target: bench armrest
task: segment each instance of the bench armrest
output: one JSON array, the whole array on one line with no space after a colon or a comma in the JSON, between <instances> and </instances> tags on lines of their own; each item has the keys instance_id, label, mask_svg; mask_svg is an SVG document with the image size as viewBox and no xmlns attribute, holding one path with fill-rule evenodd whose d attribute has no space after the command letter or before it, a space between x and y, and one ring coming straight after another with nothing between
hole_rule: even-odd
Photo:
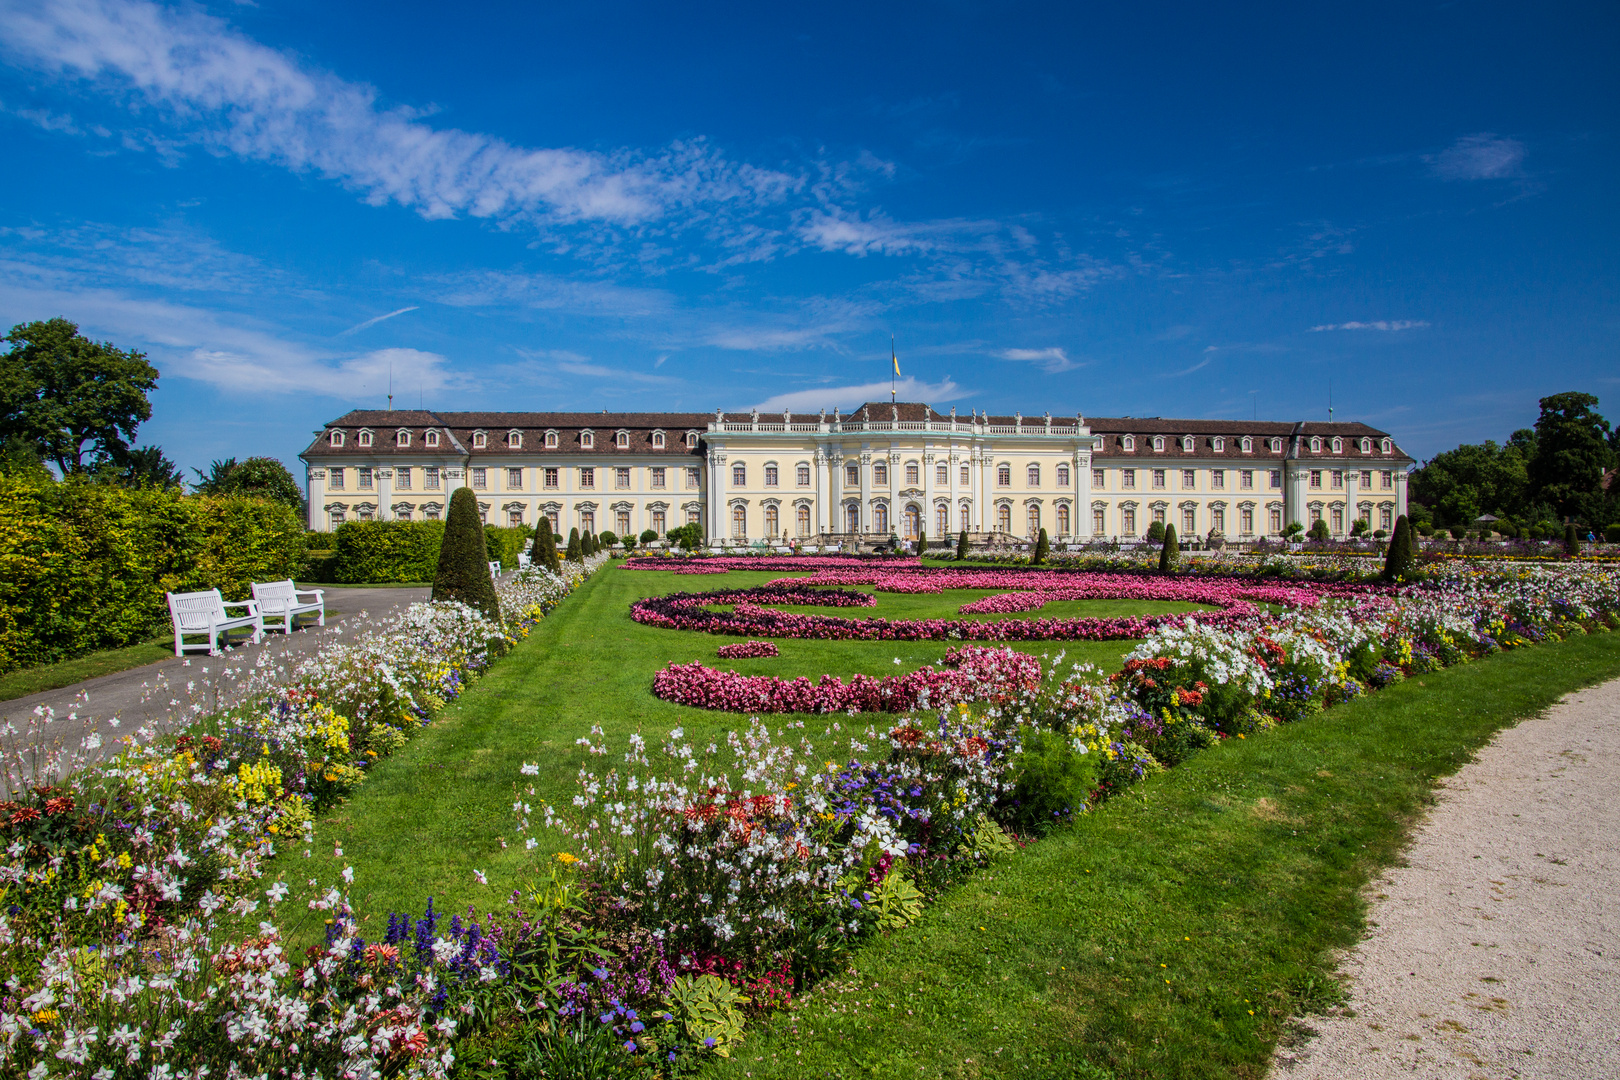
<instances>
[{"instance_id":1,"label":"bench armrest","mask_svg":"<svg viewBox=\"0 0 1620 1080\"><path fill-rule=\"evenodd\" d=\"M318 589L313 590L299 590L295 591L295 597L314 596L317 602L324 602L324 590Z\"/></svg>"},{"instance_id":2,"label":"bench armrest","mask_svg":"<svg viewBox=\"0 0 1620 1080\"><path fill-rule=\"evenodd\" d=\"M249 609L248 615L259 615L259 609L258 602L254 600L247 600L235 602L222 602L222 606L226 608L233 607L245 607Z\"/></svg>"}]
</instances>

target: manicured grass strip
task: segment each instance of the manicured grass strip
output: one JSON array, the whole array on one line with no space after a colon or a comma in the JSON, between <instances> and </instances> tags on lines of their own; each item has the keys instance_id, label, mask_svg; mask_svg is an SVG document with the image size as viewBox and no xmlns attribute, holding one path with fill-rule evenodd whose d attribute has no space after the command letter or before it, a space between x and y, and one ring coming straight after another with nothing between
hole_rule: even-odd
<instances>
[{"instance_id":1,"label":"manicured grass strip","mask_svg":"<svg viewBox=\"0 0 1620 1080\"><path fill-rule=\"evenodd\" d=\"M1096 810L1069 830L1002 861L945 897L916 924L860 950L848 975L824 985L750 1038L712 1077L1222 1077L1259 1078L1292 1018L1338 999L1332 956L1364 934L1365 907L1360 891L1378 869L1393 864L1440 776L1452 774L1497 730L1542 710L1577 688L1620 677L1620 634L1604 633L1498 656L1417 678L1297 724L1216 747Z\"/></svg>"},{"instance_id":2,"label":"manicured grass strip","mask_svg":"<svg viewBox=\"0 0 1620 1080\"><path fill-rule=\"evenodd\" d=\"M173 656L173 637L166 635L151 641L118 649L100 651L59 663L16 671L0 677L0 702L73 685L85 680L155 663Z\"/></svg>"}]
</instances>

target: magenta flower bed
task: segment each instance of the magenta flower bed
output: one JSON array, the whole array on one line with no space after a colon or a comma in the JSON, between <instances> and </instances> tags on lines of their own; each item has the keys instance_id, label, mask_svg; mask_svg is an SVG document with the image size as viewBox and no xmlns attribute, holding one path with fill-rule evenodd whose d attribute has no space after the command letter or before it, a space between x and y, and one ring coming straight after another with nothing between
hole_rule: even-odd
<instances>
[{"instance_id":1,"label":"magenta flower bed","mask_svg":"<svg viewBox=\"0 0 1620 1080\"><path fill-rule=\"evenodd\" d=\"M773 642L750 640L745 642L721 646L717 651L717 657L724 659L736 659L766 657L774 657L779 655L778 647Z\"/></svg>"},{"instance_id":2,"label":"magenta flower bed","mask_svg":"<svg viewBox=\"0 0 1620 1080\"><path fill-rule=\"evenodd\" d=\"M807 676L789 680L768 676L749 676L709 668L700 663L671 664L654 676L653 693L661 699L707 709L754 714L777 713L881 712L900 713L1035 691L1042 673L1038 659L1008 649L968 648L951 651L938 667L922 668L904 675L875 678L857 673L847 684L830 674L813 683Z\"/></svg>"}]
</instances>

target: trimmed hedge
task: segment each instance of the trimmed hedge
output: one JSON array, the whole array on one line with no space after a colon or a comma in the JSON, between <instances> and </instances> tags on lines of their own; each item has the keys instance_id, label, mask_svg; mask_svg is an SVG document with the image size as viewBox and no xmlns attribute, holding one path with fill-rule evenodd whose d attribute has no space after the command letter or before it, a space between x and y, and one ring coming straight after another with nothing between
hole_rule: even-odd
<instances>
[{"instance_id":1,"label":"trimmed hedge","mask_svg":"<svg viewBox=\"0 0 1620 1080\"><path fill-rule=\"evenodd\" d=\"M296 577L304 566L304 531L296 511L280 503L242 496L184 495L174 489L129 489L79 480L60 482L38 475L0 474L0 672L65 660L92 651L122 647L154 637L170 627L165 593L219 588L227 600L250 597L252 582Z\"/></svg>"},{"instance_id":2,"label":"trimmed hedge","mask_svg":"<svg viewBox=\"0 0 1620 1080\"><path fill-rule=\"evenodd\" d=\"M371 521L367 522L344 522L335 530L336 552L330 568L332 581L345 584L373 584L393 582L421 582L434 580L445 527L444 522L426 521Z\"/></svg>"},{"instance_id":3,"label":"trimmed hedge","mask_svg":"<svg viewBox=\"0 0 1620 1080\"><path fill-rule=\"evenodd\" d=\"M486 525L484 529L489 560L500 561L504 570L515 570L518 566L518 554L527 551L536 530L527 526L510 527Z\"/></svg>"}]
</instances>

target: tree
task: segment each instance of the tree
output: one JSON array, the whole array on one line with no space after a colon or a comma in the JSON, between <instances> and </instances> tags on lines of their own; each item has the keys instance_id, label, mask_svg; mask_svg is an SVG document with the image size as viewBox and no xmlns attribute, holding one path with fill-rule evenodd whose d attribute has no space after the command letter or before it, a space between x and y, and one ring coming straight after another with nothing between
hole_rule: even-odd
<instances>
[{"instance_id":1,"label":"tree","mask_svg":"<svg viewBox=\"0 0 1620 1080\"><path fill-rule=\"evenodd\" d=\"M303 491L294 476L281 461L268 457L249 457L231 470L225 480L224 492L266 499L297 508L302 507L304 500Z\"/></svg>"},{"instance_id":2,"label":"tree","mask_svg":"<svg viewBox=\"0 0 1620 1080\"><path fill-rule=\"evenodd\" d=\"M967 560L969 553L969 540L967 530L960 530L955 557L959 560Z\"/></svg>"},{"instance_id":3,"label":"tree","mask_svg":"<svg viewBox=\"0 0 1620 1080\"><path fill-rule=\"evenodd\" d=\"M1160 573L1173 573L1179 558L1179 545L1176 531L1173 524L1164 525L1164 541L1161 549L1158 569Z\"/></svg>"},{"instance_id":4,"label":"tree","mask_svg":"<svg viewBox=\"0 0 1620 1080\"><path fill-rule=\"evenodd\" d=\"M1331 533L1328 525L1325 519L1319 518L1314 522L1309 531L1308 535L1312 540L1321 541L1328 541L1331 537Z\"/></svg>"},{"instance_id":5,"label":"tree","mask_svg":"<svg viewBox=\"0 0 1620 1080\"><path fill-rule=\"evenodd\" d=\"M917 551L919 559L926 554L927 546L927 535L925 530L919 529L917 544Z\"/></svg>"},{"instance_id":6,"label":"tree","mask_svg":"<svg viewBox=\"0 0 1620 1080\"><path fill-rule=\"evenodd\" d=\"M703 536L701 526L696 523L689 523L668 531L665 536L671 544L678 545L682 550L689 551L693 550L702 542Z\"/></svg>"},{"instance_id":7,"label":"tree","mask_svg":"<svg viewBox=\"0 0 1620 1080\"><path fill-rule=\"evenodd\" d=\"M610 549L619 542L619 538L616 533L610 530L603 530L598 537L598 551L605 547Z\"/></svg>"},{"instance_id":8,"label":"tree","mask_svg":"<svg viewBox=\"0 0 1620 1080\"><path fill-rule=\"evenodd\" d=\"M107 342L94 342L78 334L77 325L63 318L16 325L5 339L10 345L0 386L0 443L17 436L35 444L41 457L52 462L64 476L86 472L87 460L116 460L127 452L139 424L152 416L147 396L156 386L159 374L139 351L119 349Z\"/></svg>"},{"instance_id":9,"label":"tree","mask_svg":"<svg viewBox=\"0 0 1620 1080\"><path fill-rule=\"evenodd\" d=\"M560 573L561 561L557 551L556 535L552 532L549 516L541 514L530 554L534 563L555 573Z\"/></svg>"},{"instance_id":10,"label":"tree","mask_svg":"<svg viewBox=\"0 0 1620 1080\"><path fill-rule=\"evenodd\" d=\"M1409 579L1412 575L1414 562L1413 553L1412 528L1405 514L1398 517L1395 523L1392 535L1386 550L1386 559L1383 575L1384 581L1397 582Z\"/></svg>"},{"instance_id":11,"label":"tree","mask_svg":"<svg viewBox=\"0 0 1620 1080\"><path fill-rule=\"evenodd\" d=\"M1166 529L1165 523L1158 520L1154 520L1149 524L1146 536L1147 541L1162 543L1164 540Z\"/></svg>"},{"instance_id":12,"label":"tree","mask_svg":"<svg viewBox=\"0 0 1620 1080\"><path fill-rule=\"evenodd\" d=\"M643 531L640 535L639 539L643 545L651 544L659 539L658 533L654 530L649 528Z\"/></svg>"},{"instance_id":13,"label":"tree","mask_svg":"<svg viewBox=\"0 0 1620 1080\"><path fill-rule=\"evenodd\" d=\"M578 527L573 527L570 532L565 555L567 560L575 562L583 562L585 555Z\"/></svg>"},{"instance_id":14,"label":"tree","mask_svg":"<svg viewBox=\"0 0 1620 1080\"><path fill-rule=\"evenodd\" d=\"M1557 515L1595 522L1603 517L1602 477L1615 464L1615 451L1610 444L1612 434L1609 423L1594 410L1600 399L1585 393L1567 392L1540 399L1541 412L1535 427L1535 452L1529 463L1528 476L1533 500L1550 504Z\"/></svg>"},{"instance_id":15,"label":"tree","mask_svg":"<svg viewBox=\"0 0 1620 1080\"><path fill-rule=\"evenodd\" d=\"M110 460L97 469L96 474L122 486L136 488L140 487L175 488L182 484L183 478L180 468L167 458L159 447L144 447L126 451L117 462Z\"/></svg>"},{"instance_id":16,"label":"tree","mask_svg":"<svg viewBox=\"0 0 1620 1080\"><path fill-rule=\"evenodd\" d=\"M1297 538L1304 533L1305 529L1303 525L1297 521L1292 521L1284 528L1282 536L1289 541L1297 541Z\"/></svg>"},{"instance_id":17,"label":"tree","mask_svg":"<svg viewBox=\"0 0 1620 1080\"><path fill-rule=\"evenodd\" d=\"M1047 530L1043 526L1039 532L1031 561L1031 565L1039 565L1045 562L1048 556L1050 544Z\"/></svg>"},{"instance_id":18,"label":"tree","mask_svg":"<svg viewBox=\"0 0 1620 1080\"><path fill-rule=\"evenodd\" d=\"M459 601L479 610L492 619L499 619L499 606L491 573L485 533L478 510L476 497L470 488L457 488L450 501L431 598L435 601Z\"/></svg>"}]
</instances>

